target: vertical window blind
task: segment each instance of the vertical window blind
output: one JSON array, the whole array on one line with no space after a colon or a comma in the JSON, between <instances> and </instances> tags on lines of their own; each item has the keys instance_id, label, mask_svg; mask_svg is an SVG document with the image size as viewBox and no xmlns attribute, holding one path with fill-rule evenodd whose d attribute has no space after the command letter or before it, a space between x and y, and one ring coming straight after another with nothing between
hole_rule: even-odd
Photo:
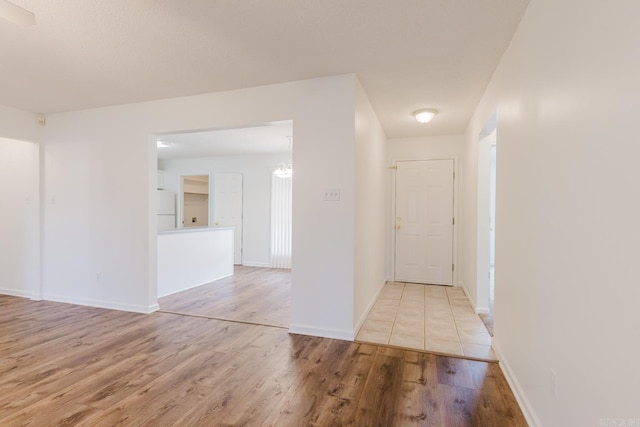
<instances>
[{"instance_id":1,"label":"vertical window blind","mask_svg":"<svg viewBox=\"0 0 640 427\"><path fill-rule=\"evenodd\" d=\"M272 178L271 228L271 268L291 269L291 259L292 245L291 241L292 231L292 177L279 177L274 174Z\"/></svg>"}]
</instances>

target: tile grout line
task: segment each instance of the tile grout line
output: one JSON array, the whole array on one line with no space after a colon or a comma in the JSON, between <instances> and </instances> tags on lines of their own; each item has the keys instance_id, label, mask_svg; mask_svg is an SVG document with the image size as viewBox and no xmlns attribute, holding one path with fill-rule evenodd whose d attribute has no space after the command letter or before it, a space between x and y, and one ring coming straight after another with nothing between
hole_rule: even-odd
<instances>
[{"instance_id":1,"label":"tile grout line","mask_svg":"<svg viewBox=\"0 0 640 427\"><path fill-rule=\"evenodd\" d=\"M458 335L463 354L467 357L467 355L464 348L463 341L460 335L460 333L458 327L458 322L457 322L455 314L453 315L454 321L454 323L456 327L456 331ZM485 345L481 344L466 342L467 345L475 345L479 346L480 345L484 347ZM449 299L449 295L447 293L447 297L449 301L450 307L453 314L453 308ZM463 289L463 295L467 298L468 298L466 294ZM490 343L488 347L492 351L492 345L491 345ZM467 300L467 305L468 303L471 308L471 305L470 305ZM475 317L476 316L478 315L474 313Z\"/></svg>"},{"instance_id":2,"label":"tile grout line","mask_svg":"<svg viewBox=\"0 0 640 427\"><path fill-rule=\"evenodd\" d=\"M457 304L453 305L453 301L459 301L458 293L452 292L447 292L447 289L443 289L446 299L442 298L439 293L435 296L427 293L428 286L424 286L420 294L422 313L421 319L423 323L422 327L423 333L422 340L423 346L408 346L402 348L412 348L419 351L434 351L432 350L427 350L428 328L426 322L428 311L429 302L440 301L444 304L440 307L448 307L447 313L452 320L457 336L441 340L458 343L458 350L454 353L449 354L453 357L475 358L475 356L468 355L463 346L463 341L461 335L461 325L458 320L462 321L466 321L466 317L458 319L456 313L466 315L466 311ZM386 341L379 341L379 344L384 345L395 346L391 343L393 335L398 332L399 318L403 312L403 301L419 301L405 298L409 296L408 292L415 290L408 287L406 282L390 282L384 285L393 284L397 286L398 293L394 292L397 298L383 298L381 299L394 301L391 306L392 312L390 331Z\"/></svg>"},{"instance_id":3,"label":"tile grout line","mask_svg":"<svg viewBox=\"0 0 640 427\"><path fill-rule=\"evenodd\" d=\"M391 345L390 343L396 323L397 318L399 313L400 303L401 300L406 286L406 283L402 283L402 291L400 295L400 299L398 299L398 305L396 306L394 319L387 343L387 345Z\"/></svg>"},{"instance_id":4,"label":"tile grout line","mask_svg":"<svg viewBox=\"0 0 640 427\"><path fill-rule=\"evenodd\" d=\"M451 300L448 292L445 292L447 297L447 300L450 312L453 319L454 326L456 330L456 334L458 338L458 343L460 346L460 350L462 354L466 356L464 351L464 347L463 347L458 326L454 312L451 304Z\"/></svg>"}]
</instances>

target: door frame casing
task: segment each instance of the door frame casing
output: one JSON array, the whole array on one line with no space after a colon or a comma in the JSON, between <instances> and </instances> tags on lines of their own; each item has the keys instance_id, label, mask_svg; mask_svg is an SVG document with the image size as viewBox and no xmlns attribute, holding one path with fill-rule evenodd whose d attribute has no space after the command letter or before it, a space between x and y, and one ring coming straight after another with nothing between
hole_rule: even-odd
<instances>
[{"instance_id":1,"label":"door frame casing","mask_svg":"<svg viewBox=\"0 0 640 427\"><path fill-rule=\"evenodd\" d=\"M388 253L389 257L388 264L390 281L395 281L396 273L396 235L395 231L396 203L396 170L398 162L421 161L446 160L453 160L453 168L455 176L453 182L453 210L454 220L452 242L453 253L452 256L453 263L455 267L452 276L452 281L454 286L460 286L459 281L458 244L458 231L459 227L458 214L458 208L459 204L458 200L460 176L459 173L459 156L454 155L450 156L434 156L410 158L395 158L391 159L391 172L390 188L391 206L390 215L388 219L389 245Z\"/></svg>"},{"instance_id":2,"label":"door frame casing","mask_svg":"<svg viewBox=\"0 0 640 427\"><path fill-rule=\"evenodd\" d=\"M493 128L490 132L480 135L478 141L477 189L476 212L477 235L476 262L476 274L474 311L479 314L488 314L490 311L489 307L490 269L490 227L491 205L490 201L491 195L490 183L491 167L491 146L495 145L497 148L497 128Z\"/></svg>"}]
</instances>

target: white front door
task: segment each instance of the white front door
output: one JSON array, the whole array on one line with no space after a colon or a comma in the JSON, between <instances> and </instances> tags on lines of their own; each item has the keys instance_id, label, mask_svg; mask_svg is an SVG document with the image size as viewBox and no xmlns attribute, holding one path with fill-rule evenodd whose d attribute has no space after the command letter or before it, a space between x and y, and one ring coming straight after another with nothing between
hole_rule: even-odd
<instances>
[{"instance_id":1,"label":"white front door","mask_svg":"<svg viewBox=\"0 0 640 427\"><path fill-rule=\"evenodd\" d=\"M397 163L396 186L396 223L395 281L431 284L452 284L453 273L453 201L454 159L447 160L403 161Z\"/></svg>"},{"instance_id":2,"label":"white front door","mask_svg":"<svg viewBox=\"0 0 640 427\"><path fill-rule=\"evenodd\" d=\"M243 214L243 175L239 173L214 173L213 200L213 221L214 227L234 227L234 264L238 265L242 265L242 236Z\"/></svg>"}]
</instances>

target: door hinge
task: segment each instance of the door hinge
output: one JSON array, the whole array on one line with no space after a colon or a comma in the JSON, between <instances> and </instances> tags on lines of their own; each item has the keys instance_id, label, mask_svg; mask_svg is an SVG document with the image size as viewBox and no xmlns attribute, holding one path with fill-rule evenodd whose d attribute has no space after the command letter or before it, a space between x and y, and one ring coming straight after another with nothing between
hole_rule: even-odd
<instances>
[{"instance_id":1,"label":"door hinge","mask_svg":"<svg viewBox=\"0 0 640 427\"><path fill-rule=\"evenodd\" d=\"M388 169L396 170L398 169L397 165L392 166L388 167Z\"/></svg>"},{"instance_id":2,"label":"door hinge","mask_svg":"<svg viewBox=\"0 0 640 427\"><path fill-rule=\"evenodd\" d=\"M453 177L455 180L455 170L453 173Z\"/></svg>"},{"instance_id":3,"label":"door hinge","mask_svg":"<svg viewBox=\"0 0 640 427\"><path fill-rule=\"evenodd\" d=\"M454 264L452 264L452 271L454 271Z\"/></svg>"},{"instance_id":4,"label":"door hinge","mask_svg":"<svg viewBox=\"0 0 640 427\"><path fill-rule=\"evenodd\" d=\"M453 218L452 223L454 226L455 224L455 218Z\"/></svg>"}]
</instances>

